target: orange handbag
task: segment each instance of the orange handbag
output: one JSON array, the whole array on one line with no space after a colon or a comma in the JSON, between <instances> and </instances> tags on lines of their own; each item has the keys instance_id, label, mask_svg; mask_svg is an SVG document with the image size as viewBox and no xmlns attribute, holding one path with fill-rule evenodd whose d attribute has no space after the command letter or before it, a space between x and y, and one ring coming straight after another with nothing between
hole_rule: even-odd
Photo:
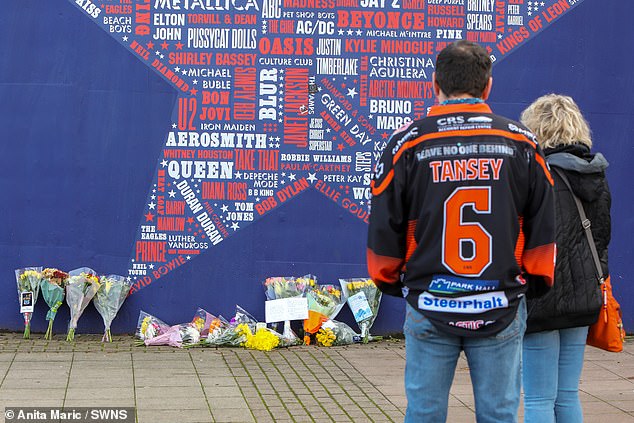
<instances>
[{"instance_id":1,"label":"orange handbag","mask_svg":"<svg viewBox=\"0 0 634 423\"><path fill-rule=\"evenodd\" d=\"M603 304L598 321L590 326L586 343L590 345L607 351L616 352L622 352L625 333L622 321L622 315L620 305L614 297L612 293L612 289L609 275L601 286L603 300Z\"/></svg>"},{"instance_id":2,"label":"orange handbag","mask_svg":"<svg viewBox=\"0 0 634 423\"><path fill-rule=\"evenodd\" d=\"M580 200L574 193L565 174L557 168L553 166L552 168L561 178L566 185L574 200L580 216L581 222L587 238L597 273L598 284L601 290L602 300L602 306L599 318L594 324L590 326L586 342L589 345L611 352L621 352L623 349L623 344L625 336L625 331L623 326L621 309L619 304L613 295L609 275L605 279L602 269L591 230L591 222L587 218Z\"/></svg>"}]
</instances>

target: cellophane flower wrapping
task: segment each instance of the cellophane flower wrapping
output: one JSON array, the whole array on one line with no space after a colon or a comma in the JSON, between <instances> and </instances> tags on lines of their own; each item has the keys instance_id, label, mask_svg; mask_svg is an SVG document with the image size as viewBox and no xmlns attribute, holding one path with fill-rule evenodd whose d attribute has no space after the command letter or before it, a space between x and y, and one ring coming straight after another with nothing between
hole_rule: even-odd
<instances>
[{"instance_id":1,"label":"cellophane flower wrapping","mask_svg":"<svg viewBox=\"0 0 634 423\"><path fill-rule=\"evenodd\" d=\"M231 323L235 325L234 331L237 338L234 343L240 341L239 345L249 349L254 349L262 351L269 351L281 345L282 335L273 330L268 328L262 323L258 324L257 320L245 310L239 306L236 306L236 313Z\"/></svg>"},{"instance_id":2,"label":"cellophane flower wrapping","mask_svg":"<svg viewBox=\"0 0 634 423\"><path fill-rule=\"evenodd\" d=\"M367 343L370 339L369 331L377 316L381 298L381 293L371 279L365 278L355 278L351 279L339 279L344 294L361 331L362 342Z\"/></svg>"},{"instance_id":3,"label":"cellophane flower wrapping","mask_svg":"<svg viewBox=\"0 0 634 423\"><path fill-rule=\"evenodd\" d=\"M217 323L217 319L214 315L199 307L196 312L192 321L199 329L202 338L206 338L209 334L212 324Z\"/></svg>"},{"instance_id":4,"label":"cellophane flower wrapping","mask_svg":"<svg viewBox=\"0 0 634 423\"><path fill-rule=\"evenodd\" d=\"M274 300L286 298L304 297L308 289L316 285L317 278L313 275L309 274L298 278L294 277L271 277L266 279L264 283L265 291L267 300ZM282 336L282 345L287 346L300 344L301 340L297 336L291 328L290 321L285 321Z\"/></svg>"},{"instance_id":5,"label":"cellophane flower wrapping","mask_svg":"<svg viewBox=\"0 0 634 423\"><path fill-rule=\"evenodd\" d=\"M208 335L212 324L216 324L216 317L199 307L194 316L190 322L176 325L170 327L162 333L156 336L144 340L145 346L158 345L167 345L180 348L188 348L201 345L201 340L204 341L204 337Z\"/></svg>"},{"instance_id":6,"label":"cellophane flower wrapping","mask_svg":"<svg viewBox=\"0 0 634 423\"><path fill-rule=\"evenodd\" d=\"M316 282L316 278L311 275L306 275L300 278L290 277L270 277L265 280L264 285L267 300L272 300L286 298L301 297L305 295L306 291L310 286L314 286Z\"/></svg>"},{"instance_id":7,"label":"cellophane flower wrapping","mask_svg":"<svg viewBox=\"0 0 634 423\"><path fill-rule=\"evenodd\" d=\"M352 328L343 322L332 320L328 320L324 322L316 335L316 341L317 345L325 347L347 345L361 341L360 335L355 332Z\"/></svg>"},{"instance_id":8,"label":"cellophane flower wrapping","mask_svg":"<svg viewBox=\"0 0 634 423\"><path fill-rule=\"evenodd\" d=\"M67 273L55 268L47 268L42 271L42 279L40 285L40 290L49 308L45 319L49 321L48 328L45 334L45 339L49 340L52 339L52 332L54 319L59 308L63 303L65 295L65 288L69 275Z\"/></svg>"},{"instance_id":9,"label":"cellophane flower wrapping","mask_svg":"<svg viewBox=\"0 0 634 423\"><path fill-rule=\"evenodd\" d=\"M144 344L147 346L166 345L180 348L193 345L198 344L200 340L200 332L194 323L191 322L172 326L165 332L152 338L144 340Z\"/></svg>"},{"instance_id":10,"label":"cellophane flower wrapping","mask_svg":"<svg viewBox=\"0 0 634 423\"><path fill-rule=\"evenodd\" d=\"M161 320L156 317L141 310L138 318L137 327L135 335L142 341L148 340L165 333L170 329L170 326L165 323Z\"/></svg>"},{"instance_id":11,"label":"cellophane flower wrapping","mask_svg":"<svg viewBox=\"0 0 634 423\"><path fill-rule=\"evenodd\" d=\"M131 285L125 277L117 275L100 276L100 286L93 299L95 307L103 319L105 329L102 342L112 342L112 338L110 328L113 321L128 295Z\"/></svg>"},{"instance_id":12,"label":"cellophane flower wrapping","mask_svg":"<svg viewBox=\"0 0 634 423\"><path fill-rule=\"evenodd\" d=\"M324 285L315 285L309 288L306 293L308 304L308 309L309 317L304 322L304 331L305 333L304 344L310 344L310 335L318 332L324 322L330 319L334 319L338 314L345 303L345 297L339 286L329 284Z\"/></svg>"},{"instance_id":13,"label":"cellophane flower wrapping","mask_svg":"<svg viewBox=\"0 0 634 423\"><path fill-rule=\"evenodd\" d=\"M230 323L221 315L216 318L212 320L207 337L202 340L201 343L202 346L219 346L224 344L228 337L228 331L226 330L230 328Z\"/></svg>"},{"instance_id":14,"label":"cellophane flower wrapping","mask_svg":"<svg viewBox=\"0 0 634 423\"><path fill-rule=\"evenodd\" d=\"M249 313L237 304L235 314L228 323L224 318L219 320L217 328L210 332L205 342L205 346L229 346L231 347L244 346L247 340L248 334L253 334L257 325L257 320Z\"/></svg>"},{"instance_id":15,"label":"cellophane flower wrapping","mask_svg":"<svg viewBox=\"0 0 634 423\"><path fill-rule=\"evenodd\" d=\"M66 301L70 309L70 319L67 336L67 341L73 341L78 322L83 312L96 294L100 287L100 283L99 278L94 270L86 267L82 267L69 272L68 282L66 286Z\"/></svg>"},{"instance_id":16,"label":"cellophane flower wrapping","mask_svg":"<svg viewBox=\"0 0 634 423\"><path fill-rule=\"evenodd\" d=\"M30 333L31 321L33 310L38 298L40 288L42 267L25 267L27 268L16 269L15 271L18 294L18 298L20 306L20 311L24 319L24 326L25 326L23 335L24 339L30 339Z\"/></svg>"}]
</instances>

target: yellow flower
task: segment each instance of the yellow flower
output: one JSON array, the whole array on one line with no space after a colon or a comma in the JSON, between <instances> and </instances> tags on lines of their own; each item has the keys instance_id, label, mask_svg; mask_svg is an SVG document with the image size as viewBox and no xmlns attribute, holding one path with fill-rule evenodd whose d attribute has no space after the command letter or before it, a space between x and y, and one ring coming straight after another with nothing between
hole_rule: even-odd
<instances>
[{"instance_id":1,"label":"yellow flower","mask_svg":"<svg viewBox=\"0 0 634 423\"><path fill-rule=\"evenodd\" d=\"M204 327L205 320L200 317L196 317L193 322L199 331L203 331L202 330Z\"/></svg>"},{"instance_id":2,"label":"yellow flower","mask_svg":"<svg viewBox=\"0 0 634 423\"><path fill-rule=\"evenodd\" d=\"M257 330L255 334L248 337L246 342L245 347L262 351L269 351L278 346L279 344L279 338L274 333L264 328L260 328L262 329Z\"/></svg>"},{"instance_id":3,"label":"yellow flower","mask_svg":"<svg viewBox=\"0 0 634 423\"><path fill-rule=\"evenodd\" d=\"M325 347L329 347L333 345L336 337L332 329L328 328L321 328L316 335L317 344Z\"/></svg>"},{"instance_id":4,"label":"yellow flower","mask_svg":"<svg viewBox=\"0 0 634 423\"><path fill-rule=\"evenodd\" d=\"M146 331L151 320L149 316L143 319L141 327L141 334L145 334Z\"/></svg>"},{"instance_id":5,"label":"yellow flower","mask_svg":"<svg viewBox=\"0 0 634 423\"><path fill-rule=\"evenodd\" d=\"M241 323L236 326L235 331L238 335L251 336L252 336L252 334L251 330L247 324L245 323Z\"/></svg>"},{"instance_id":6,"label":"yellow flower","mask_svg":"<svg viewBox=\"0 0 634 423\"><path fill-rule=\"evenodd\" d=\"M28 278L33 277L35 277L40 278L41 276L39 272L32 270L26 270L25 272L20 275L20 279L25 280Z\"/></svg>"}]
</instances>

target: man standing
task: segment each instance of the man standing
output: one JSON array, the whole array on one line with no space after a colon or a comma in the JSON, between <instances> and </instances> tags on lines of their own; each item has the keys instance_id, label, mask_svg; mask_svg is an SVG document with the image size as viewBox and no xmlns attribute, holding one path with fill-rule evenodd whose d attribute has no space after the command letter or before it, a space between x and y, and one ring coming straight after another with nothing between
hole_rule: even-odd
<instances>
[{"instance_id":1,"label":"man standing","mask_svg":"<svg viewBox=\"0 0 634 423\"><path fill-rule=\"evenodd\" d=\"M376 166L373 182L367 258L370 276L384 293L407 298L407 308L404 329L406 340L405 386L408 402L405 422L446 422L449 393L460 351L464 350L469 363L478 422L515 422L520 398L520 354L526 318L525 294L540 295L552 285L555 255L553 182L542 153L532 133L521 124L493 114L485 102L491 92L491 61L485 49L473 42L459 41L448 46L438 56L432 83L440 105L432 107L427 117L399 129L391 138Z\"/></svg>"}]
</instances>

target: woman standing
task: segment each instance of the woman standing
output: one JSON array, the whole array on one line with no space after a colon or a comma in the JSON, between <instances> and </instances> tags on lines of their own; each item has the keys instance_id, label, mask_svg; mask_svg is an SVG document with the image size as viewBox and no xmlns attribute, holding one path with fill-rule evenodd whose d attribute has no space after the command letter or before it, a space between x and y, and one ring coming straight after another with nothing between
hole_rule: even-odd
<instances>
[{"instance_id":1,"label":"woman standing","mask_svg":"<svg viewBox=\"0 0 634 423\"><path fill-rule=\"evenodd\" d=\"M559 175L553 171L555 195L557 253L554 286L545 296L528 301L528 314L527 329L523 345L523 374L525 423L575 423L584 421L578 391L588 327L597 320L602 302L596 274L596 269L573 196ZM536 136L551 168L556 167L566 175L574 192L581 201L588 218L604 274L608 275L608 247L611 229L610 216L611 197L605 175L608 164L602 154L589 152L592 145L589 127L573 99L566 96L550 94L538 99L522 113L521 120Z\"/></svg>"}]
</instances>

